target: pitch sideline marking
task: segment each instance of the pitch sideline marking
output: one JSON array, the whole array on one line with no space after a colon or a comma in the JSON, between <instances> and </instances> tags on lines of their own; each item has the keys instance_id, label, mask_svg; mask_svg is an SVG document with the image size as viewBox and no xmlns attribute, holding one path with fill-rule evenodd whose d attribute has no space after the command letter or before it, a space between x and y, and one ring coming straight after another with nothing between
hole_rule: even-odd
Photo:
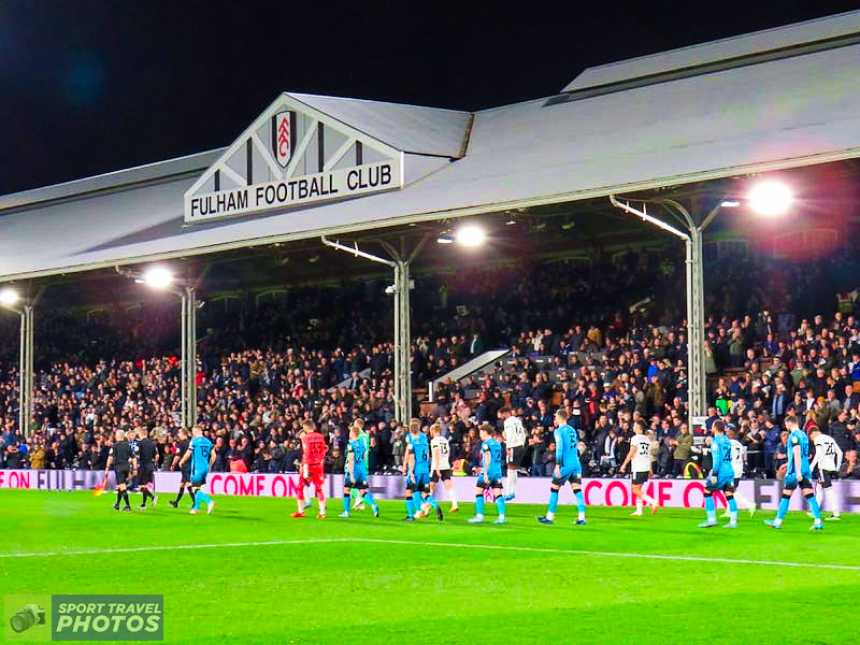
<instances>
[{"instance_id":1,"label":"pitch sideline marking","mask_svg":"<svg viewBox=\"0 0 860 645\"><path fill-rule=\"evenodd\" d=\"M509 545L498 545L402 540L391 540L376 538L353 538L342 540L346 542L356 542L421 546L432 546L458 548L528 552L564 555L573 555L616 558L647 559L669 561L681 561L716 564L727 564L768 566L855 571L860 571L860 565L849 565L822 563L812 563L711 557L625 552L597 551Z\"/></svg>"},{"instance_id":2,"label":"pitch sideline marking","mask_svg":"<svg viewBox=\"0 0 860 645\"><path fill-rule=\"evenodd\" d=\"M851 565L744 559L626 552L599 551L506 545L474 544L431 541L419 541L358 537L360 538L313 538L303 539L201 544L160 545L95 549L82 549L63 551L8 553L0 553L0 558L22 558L145 552L224 548L236 548L262 546L278 546L346 543L361 543L490 550L616 558L624 558L669 561L694 562L708 564L750 565L849 571L860 571L860 565Z\"/></svg>"},{"instance_id":3,"label":"pitch sideline marking","mask_svg":"<svg viewBox=\"0 0 860 645\"><path fill-rule=\"evenodd\" d=\"M335 543L349 541L342 538L310 538L306 539L257 541L247 542L201 544L157 545L134 547L126 547L91 549L77 549L62 551L9 553L0 553L0 559L7 558L47 557L62 556L87 555L96 555L125 553L185 550L223 548L239 548L243 547L293 545Z\"/></svg>"}]
</instances>

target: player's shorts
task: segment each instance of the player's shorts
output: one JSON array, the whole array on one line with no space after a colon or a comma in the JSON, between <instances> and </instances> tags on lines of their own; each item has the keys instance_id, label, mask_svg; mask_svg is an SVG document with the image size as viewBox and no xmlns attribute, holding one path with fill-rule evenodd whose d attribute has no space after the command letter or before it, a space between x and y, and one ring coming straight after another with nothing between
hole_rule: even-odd
<instances>
[{"instance_id":1,"label":"player's shorts","mask_svg":"<svg viewBox=\"0 0 860 645\"><path fill-rule=\"evenodd\" d=\"M818 475L818 479L820 483L823 488L828 488L832 486L833 480L838 478L838 473L835 471L820 469Z\"/></svg>"},{"instance_id":2,"label":"player's shorts","mask_svg":"<svg viewBox=\"0 0 860 645\"><path fill-rule=\"evenodd\" d=\"M323 486L325 474L323 464L315 464L313 465L306 465L302 466L301 477L302 485L312 484L316 487L320 488Z\"/></svg>"},{"instance_id":3,"label":"player's shorts","mask_svg":"<svg viewBox=\"0 0 860 645\"><path fill-rule=\"evenodd\" d=\"M139 486L147 485L153 483L154 477L154 467L150 465L140 468L138 475L137 482Z\"/></svg>"},{"instance_id":4,"label":"player's shorts","mask_svg":"<svg viewBox=\"0 0 860 645\"><path fill-rule=\"evenodd\" d=\"M635 485L641 485L645 484L648 480L649 476L649 471L637 471L632 473L632 483Z\"/></svg>"},{"instance_id":5,"label":"player's shorts","mask_svg":"<svg viewBox=\"0 0 860 645\"><path fill-rule=\"evenodd\" d=\"M203 471L195 471L191 473L190 483L194 487L198 487L202 486L206 484L206 479L208 474L208 470Z\"/></svg>"},{"instance_id":6,"label":"player's shorts","mask_svg":"<svg viewBox=\"0 0 860 645\"><path fill-rule=\"evenodd\" d=\"M735 479L733 473L729 475L718 475L716 483L713 482L710 477L707 477L705 487L711 491L734 491L734 483Z\"/></svg>"},{"instance_id":7,"label":"player's shorts","mask_svg":"<svg viewBox=\"0 0 860 645\"><path fill-rule=\"evenodd\" d=\"M128 466L123 467L115 469L116 485L127 485L129 478L130 474L130 470Z\"/></svg>"},{"instance_id":8,"label":"player's shorts","mask_svg":"<svg viewBox=\"0 0 860 645\"><path fill-rule=\"evenodd\" d=\"M189 483L191 478L191 473L190 468L183 467L181 470L181 484Z\"/></svg>"},{"instance_id":9,"label":"player's shorts","mask_svg":"<svg viewBox=\"0 0 860 645\"><path fill-rule=\"evenodd\" d=\"M568 467L562 467L558 478L554 477L552 479L552 483L557 486L562 486L566 483L577 484L581 483L581 467L577 466L570 466Z\"/></svg>"},{"instance_id":10,"label":"player's shorts","mask_svg":"<svg viewBox=\"0 0 860 645\"><path fill-rule=\"evenodd\" d=\"M482 473L476 480L476 487L484 489L497 489L504 488L500 477L490 477L486 476Z\"/></svg>"},{"instance_id":11,"label":"player's shorts","mask_svg":"<svg viewBox=\"0 0 860 645\"><path fill-rule=\"evenodd\" d=\"M406 488L414 492L425 492L428 488L430 480L430 476L429 472L423 472L419 473L413 473L406 479Z\"/></svg>"},{"instance_id":12,"label":"player's shorts","mask_svg":"<svg viewBox=\"0 0 860 645\"><path fill-rule=\"evenodd\" d=\"M368 488L368 483L366 474L362 473L356 473L354 477L350 476L349 474L345 474L344 482L345 488L354 488L364 490Z\"/></svg>"},{"instance_id":13,"label":"player's shorts","mask_svg":"<svg viewBox=\"0 0 860 645\"><path fill-rule=\"evenodd\" d=\"M786 490L793 491L799 486L801 490L813 488L809 475L803 475L798 481L797 479L792 483L785 483L784 481L783 488Z\"/></svg>"},{"instance_id":14,"label":"player's shorts","mask_svg":"<svg viewBox=\"0 0 860 645\"><path fill-rule=\"evenodd\" d=\"M526 453L526 446L518 446L511 448L507 448L506 453L506 463L516 465L514 466L519 466L523 463Z\"/></svg>"},{"instance_id":15,"label":"player's shorts","mask_svg":"<svg viewBox=\"0 0 860 645\"><path fill-rule=\"evenodd\" d=\"M440 481L447 481L451 479L452 475L452 469L445 469L438 471L434 471L432 475L431 480L434 484Z\"/></svg>"}]
</instances>

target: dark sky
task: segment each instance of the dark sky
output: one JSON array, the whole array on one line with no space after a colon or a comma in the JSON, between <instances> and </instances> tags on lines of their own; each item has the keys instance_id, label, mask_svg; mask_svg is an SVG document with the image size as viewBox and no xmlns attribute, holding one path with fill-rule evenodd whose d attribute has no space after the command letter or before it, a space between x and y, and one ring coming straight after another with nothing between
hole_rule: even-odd
<instances>
[{"instance_id":1,"label":"dark sky","mask_svg":"<svg viewBox=\"0 0 860 645\"><path fill-rule=\"evenodd\" d=\"M560 13L560 3L521 2L504 9L505 3L372 2L327 2L263 1L0 0L0 194L36 187L228 145L280 91L288 90L468 109L492 106L553 94L589 66L854 9L858 3L821 0L805 2L592 2L569 2L574 8Z\"/></svg>"}]
</instances>

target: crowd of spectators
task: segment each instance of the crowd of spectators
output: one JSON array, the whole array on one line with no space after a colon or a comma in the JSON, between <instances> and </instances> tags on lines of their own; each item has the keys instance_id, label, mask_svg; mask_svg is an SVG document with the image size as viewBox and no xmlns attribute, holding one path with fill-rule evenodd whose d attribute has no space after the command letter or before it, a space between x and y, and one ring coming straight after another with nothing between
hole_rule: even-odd
<instances>
[{"instance_id":1,"label":"crowd of spectators","mask_svg":"<svg viewBox=\"0 0 860 645\"><path fill-rule=\"evenodd\" d=\"M472 269L442 282L426 301L416 299L412 369L416 388L491 346L511 347L511 354L500 366L460 383L440 385L434 404L420 406L425 422L437 418L451 442L454 460L463 472L474 472L480 461L479 424L496 422L498 409L508 404L518 411L529 433L525 471L543 476L553 469L552 415L560 405L579 432L587 473L614 475L626 451L634 420L644 419L652 436L655 475L680 477L690 463L708 459L700 428L687 428L686 332L675 299L679 267L655 255L631 253L584 268L575 262ZM333 299L315 289L298 290L280 305L261 305L253 315L206 318L198 370L199 422L216 443L216 471L277 472L292 470L301 455L297 432L303 420L312 419L322 427L331 446L327 466L333 473L343 468L347 426L361 416L370 430L372 472L394 472L403 464L405 430L394 421L391 330L378 313L389 306L376 291L352 284ZM759 259L756 289L731 289L737 278L734 268L725 270L726 282L709 295L710 311L726 312L708 319L706 350L710 408L705 428L718 418L726 420L749 450L748 474L771 477L784 455L781 421L792 412L833 435L846 452L846 470L853 471L860 434L860 336L855 297L840 295L837 312L803 318L791 284L815 291L830 274L821 266L788 265L772 271ZM73 359L42 361L34 385L34 433L26 442L17 433L17 373L8 361L0 372L0 468L104 468L113 429L149 428L157 440L165 468L171 464L179 427L180 365L137 320L131 341L111 340L96 346L78 344ZM86 328L69 317L54 323L57 352L72 334L86 335ZM645 301L651 304L631 309L617 305ZM103 337L119 338L105 322ZM749 306L748 315L738 315L738 306ZM93 351L107 354L94 361Z\"/></svg>"}]
</instances>

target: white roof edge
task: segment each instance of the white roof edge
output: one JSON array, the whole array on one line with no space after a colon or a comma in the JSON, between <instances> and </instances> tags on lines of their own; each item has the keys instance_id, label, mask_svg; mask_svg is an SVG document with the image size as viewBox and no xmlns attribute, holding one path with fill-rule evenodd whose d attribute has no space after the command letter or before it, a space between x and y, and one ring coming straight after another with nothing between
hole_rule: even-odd
<instances>
[{"instance_id":1,"label":"white roof edge","mask_svg":"<svg viewBox=\"0 0 860 645\"><path fill-rule=\"evenodd\" d=\"M697 65L721 62L727 60L810 43L860 32L860 10L856 10L736 35L604 64L587 68L563 88L561 92L569 92L682 69ZM694 60L696 51L703 53L702 60Z\"/></svg>"},{"instance_id":2,"label":"white roof edge","mask_svg":"<svg viewBox=\"0 0 860 645\"><path fill-rule=\"evenodd\" d=\"M303 97L309 98L328 99L351 101L359 101L363 103L370 103L382 105L390 105L400 107L423 109L441 111L459 114L472 114L469 110L453 108L449 108L414 104L410 103L402 103L357 97L350 97L289 91L282 92L301 101Z\"/></svg>"},{"instance_id":3,"label":"white roof edge","mask_svg":"<svg viewBox=\"0 0 860 645\"><path fill-rule=\"evenodd\" d=\"M12 193L0 196L0 218L4 211L21 208L48 201L79 197L88 193L112 189L204 170L210 165L224 149L219 148L202 152L110 172L43 187Z\"/></svg>"},{"instance_id":4,"label":"white roof edge","mask_svg":"<svg viewBox=\"0 0 860 645\"><path fill-rule=\"evenodd\" d=\"M283 243L318 237L352 233L399 225L501 212L514 208L523 208L605 197L669 186L679 186L699 181L720 179L745 174L786 170L853 158L860 158L860 148L849 148L837 151L716 169L619 185L597 187L590 189L496 203L489 203L450 209L417 213L366 223L360 227L353 224L340 225L329 228L278 234L218 243L179 250L114 259L0 276L0 284L70 273L79 273L118 266L126 266L222 252L244 247L252 247L279 242Z\"/></svg>"}]
</instances>

